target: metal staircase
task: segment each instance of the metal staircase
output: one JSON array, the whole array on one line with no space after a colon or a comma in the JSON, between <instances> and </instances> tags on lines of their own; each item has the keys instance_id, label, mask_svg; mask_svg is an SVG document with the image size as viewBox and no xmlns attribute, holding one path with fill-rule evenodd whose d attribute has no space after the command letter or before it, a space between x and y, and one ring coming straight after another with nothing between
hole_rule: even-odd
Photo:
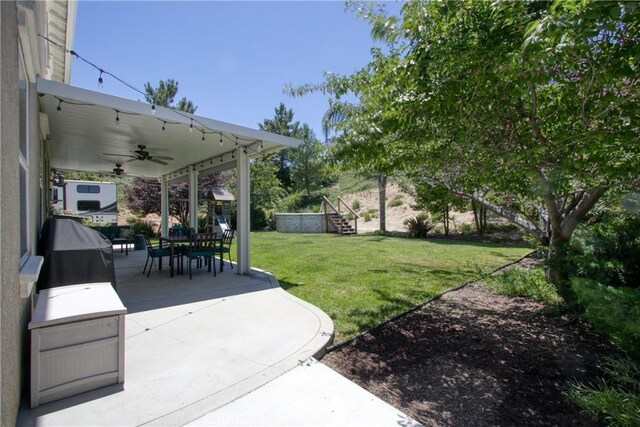
<instances>
[{"instance_id":1,"label":"metal staircase","mask_svg":"<svg viewBox=\"0 0 640 427\"><path fill-rule=\"evenodd\" d=\"M357 234L357 224L358 216L339 196L338 199L337 208L325 197L323 195L322 208L324 211L327 232L336 232L342 235L348 235ZM349 216L341 213L341 208L343 205L351 215Z\"/></svg>"}]
</instances>

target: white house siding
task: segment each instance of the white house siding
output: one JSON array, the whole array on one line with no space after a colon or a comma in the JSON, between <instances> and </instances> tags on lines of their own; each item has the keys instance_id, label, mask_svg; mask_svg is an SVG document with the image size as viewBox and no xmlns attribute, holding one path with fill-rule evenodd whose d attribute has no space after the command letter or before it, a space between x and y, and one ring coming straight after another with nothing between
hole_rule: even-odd
<instances>
[{"instance_id":1,"label":"white house siding","mask_svg":"<svg viewBox=\"0 0 640 427\"><path fill-rule=\"evenodd\" d=\"M19 215L18 148L19 144L18 49L16 2L1 1L0 6L0 31L2 35L0 45L0 124L0 201L0 278L0 426L14 426L20 402L23 369L22 365L23 333L25 329L22 320L26 311L26 302L20 299L18 260L20 248L19 229L20 220Z\"/></svg>"}]
</instances>

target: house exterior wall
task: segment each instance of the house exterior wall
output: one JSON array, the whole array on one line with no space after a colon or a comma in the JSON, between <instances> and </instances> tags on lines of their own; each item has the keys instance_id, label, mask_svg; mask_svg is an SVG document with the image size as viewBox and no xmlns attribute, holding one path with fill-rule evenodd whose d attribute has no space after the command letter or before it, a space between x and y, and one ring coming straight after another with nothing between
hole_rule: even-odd
<instances>
[{"instance_id":1,"label":"house exterior wall","mask_svg":"<svg viewBox=\"0 0 640 427\"><path fill-rule=\"evenodd\" d=\"M0 6L0 32L2 36L0 43L0 113L0 201L0 278L0 425L5 426L15 425L21 395L22 371L21 362L23 345L22 341L24 326L21 321L24 315L24 303L20 298L18 261L20 249L19 228L19 211L18 148L19 144L18 47L17 14L16 3L1 1Z\"/></svg>"}]
</instances>

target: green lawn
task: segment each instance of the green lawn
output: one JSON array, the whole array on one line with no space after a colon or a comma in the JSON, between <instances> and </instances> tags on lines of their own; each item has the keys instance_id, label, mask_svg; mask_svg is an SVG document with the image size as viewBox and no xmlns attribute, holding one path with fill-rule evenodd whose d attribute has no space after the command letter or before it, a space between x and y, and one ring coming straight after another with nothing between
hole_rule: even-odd
<instances>
[{"instance_id":1,"label":"green lawn","mask_svg":"<svg viewBox=\"0 0 640 427\"><path fill-rule=\"evenodd\" d=\"M274 273L283 288L292 294L320 308L332 318L335 325L336 341L343 341L445 290L516 259L532 250L526 247L495 244L474 243L434 239L424 240L369 235L341 236L330 234L293 234L270 232L256 232L251 234L251 265Z\"/></svg>"}]
</instances>

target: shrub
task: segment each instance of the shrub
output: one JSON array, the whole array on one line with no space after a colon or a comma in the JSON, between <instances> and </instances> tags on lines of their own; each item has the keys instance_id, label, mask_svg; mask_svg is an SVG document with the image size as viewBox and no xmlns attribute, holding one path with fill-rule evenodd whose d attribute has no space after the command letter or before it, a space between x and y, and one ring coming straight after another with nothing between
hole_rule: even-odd
<instances>
[{"instance_id":1,"label":"shrub","mask_svg":"<svg viewBox=\"0 0 640 427\"><path fill-rule=\"evenodd\" d=\"M597 282L613 286L619 286L640 287L640 216L613 212L606 219L587 228L582 228L576 232L570 252L570 261L569 268L577 276L591 279Z\"/></svg>"},{"instance_id":2,"label":"shrub","mask_svg":"<svg viewBox=\"0 0 640 427\"><path fill-rule=\"evenodd\" d=\"M395 207L400 206L404 203L402 199L395 198L389 203L389 207Z\"/></svg>"},{"instance_id":3,"label":"shrub","mask_svg":"<svg viewBox=\"0 0 640 427\"><path fill-rule=\"evenodd\" d=\"M367 211L365 211L362 216L365 222L367 222L371 221L372 217L370 213Z\"/></svg>"},{"instance_id":4,"label":"shrub","mask_svg":"<svg viewBox=\"0 0 640 427\"><path fill-rule=\"evenodd\" d=\"M580 278L574 278L571 282L571 287L579 302L585 309L583 315L595 329L609 336L611 340L627 351L631 357L640 361L640 288L620 288L604 285L588 279Z\"/></svg>"},{"instance_id":5,"label":"shrub","mask_svg":"<svg viewBox=\"0 0 640 427\"><path fill-rule=\"evenodd\" d=\"M149 237L153 237L155 234L153 230L153 224L150 220L141 219L133 224L132 223L132 228L135 234L139 234L144 233L148 235Z\"/></svg>"},{"instance_id":6,"label":"shrub","mask_svg":"<svg viewBox=\"0 0 640 427\"><path fill-rule=\"evenodd\" d=\"M354 215L350 212L348 212L347 214L347 218L350 222L351 221L354 219Z\"/></svg>"},{"instance_id":7,"label":"shrub","mask_svg":"<svg viewBox=\"0 0 640 427\"><path fill-rule=\"evenodd\" d=\"M428 214L424 213L419 213L415 218L411 218L407 219L404 223L408 231L409 237L419 238L423 238L427 236L428 232L432 230L436 226L432 223Z\"/></svg>"},{"instance_id":8,"label":"shrub","mask_svg":"<svg viewBox=\"0 0 640 427\"><path fill-rule=\"evenodd\" d=\"M463 234L471 234L474 232L474 228L471 224L463 223L458 226L458 231Z\"/></svg>"},{"instance_id":9,"label":"shrub","mask_svg":"<svg viewBox=\"0 0 640 427\"><path fill-rule=\"evenodd\" d=\"M640 426L640 369L636 363L627 357L607 357L603 367L608 380L601 379L594 384L586 384L576 381L570 382L567 397L593 418L607 425L620 426Z\"/></svg>"},{"instance_id":10,"label":"shrub","mask_svg":"<svg viewBox=\"0 0 640 427\"><path fill-rule=\"evenodd\" d=\"M358 199L354 199L352 202L352 208L354 211L358 211L360 208L360 201Z\"/></svg>"},{"instance_id":11,"label":"shrub","mask_svg":"<svg viewBox=\"0 0 640 427\"><path fill-rule=\"evenodd\" d=\"M138 217L134 215L129 215L126 220L127 224L131 225L135 224L138 220Z\"/></svg>"},{"instance_id":12,"label":"shrub","mask_svg":"<svg viewBox=\"0 0 640 427\"><path fill-rule=\"evenodd\" d=\"M484 282L497 293L513 297L524 297L529 298L551 305L556 305L562 302L561 298L558 294L555 287L547 282L543 268L537 268L525 269L513 267L506 270L500 274L487 277Z\"/></svg>"}]
</instances>

